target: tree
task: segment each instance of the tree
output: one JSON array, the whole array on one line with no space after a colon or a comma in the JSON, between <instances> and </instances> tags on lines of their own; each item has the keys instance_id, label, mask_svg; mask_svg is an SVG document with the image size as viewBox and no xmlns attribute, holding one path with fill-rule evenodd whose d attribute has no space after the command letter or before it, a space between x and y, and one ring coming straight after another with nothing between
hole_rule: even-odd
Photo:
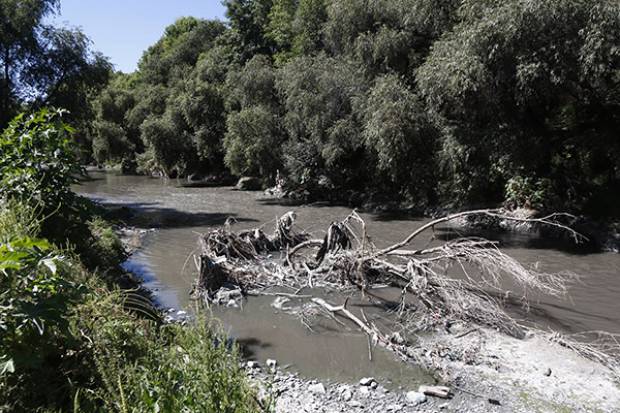
<instances>
[{"instance_id":1,"label":"tree","mask_svg":"<svg viewBox=\"0 0 620 413\"><path fill-rule=\"evenodd\" d=\"M421 205L427 205L436 201L434 190L436 179L435 172L436 132L426 117L422 102L408 88L400 78L394 75L387 75L377 79L362 109L364 121L363 137L368 150L376 156L375 166L380 177L378 184L388 181L391 188L404 191L404 195Z\"/></svg>"},{"instance_id":2,"label":"tree","mask_svg":"<svg viewBox=\"0 0 620 413\"><path fill-rule=\"evenodd\" d=\"M244 175L257 176L271 182L278 169L282 167L281 160L282 132L279 126L279 120L269 107L258 105L230 114L227 121L227 130L224 142L226 150L225 162L233 174L240 176Z\"/></svg>"},{"instance_id":3,"label":"tree","mask_svg":"<svg viewBox=\"0 0 620 413\"><path fill-rule=\"evenodd\" d=\"M354 158L360 160L357 150L361 145L354 109L355 100L362 96L367 88L366 80L363 72L353 64L344 60L319 55L315 57L301 57L293 60L279 72L277 87L282 98L285 112L284 124L290 140L285 149L285 158L293 180L311 185L317 184L320 174L340 181L343 177L336 168L327 168L326 162L332 165L340 164L340 159Z\"/></svg>"},{"instance_id":4,"label":"tree","mask_svg":"<svg viewBox=\"0 0 620 413\"><path fill-rule=\"evenodd\" d=\"M68 110L66 117L77 129L76 138L85 158L89 157L93 110L91 104L93 98L107 83L112 66L102 55L91 50L91 41L79 30L53 27L44 24L45 18L55 13L60 5L58 0L30 0L26 1L0 0L0 64L2 68L0 76L0 129L4 128L9 120L20 110L28 108L36 109L48 106L61 107Z\"/></svg>"},{"instance_id":5,"label":"tree","mask_svg":"<svg viewBox=\"0 0 620 413\"><path fill-rule=\"evenodd\" d=\"M273 4L273 0L223 0L223 3L226 8L226 15L230 22L230 26L238 37L242 61L248 60L256 54L271 54L275 46L265 33L271 9Z\"/></svg>"},{"instance_id":6,"label":"tree","mask_svg":"<svg viewBox=\"0 0 620 413\"><path fill-rule=\"evenodd\" d=\"M326 0L299 0L292 25L294 34L293 45L293 54L296 56L312 54L322 49L324 45L323 38L323 27L327 19Z\"/></svg>"},{"instance_id":7,"label":"tree","mask_svg":"<svg viewBox=\"0 0 620 413\"><path fill-rule=\"evenodd\" d=\"M445 165L451 165L445 176L452 194L457 193L462 200L472 202L501 198L506 183L511 177L551 178L554 191L565 204L580 209L599 191L608 191L616 182L618 140L612 130L618 126L617 76L615 84L612 80L617 72L618 56L609 45L619 42L617 30L601 31L602 27L617 24L620 6L611 2L552 1L548 0L532 3L515 0L510 2L492 3L472 1L464 11L464 21L455 27L453 32L436 42L427 60L417 72L417 81L429 107L438 115L438 125L442 130L444 146L442 153Z\"/></svg>"}]
</instances>

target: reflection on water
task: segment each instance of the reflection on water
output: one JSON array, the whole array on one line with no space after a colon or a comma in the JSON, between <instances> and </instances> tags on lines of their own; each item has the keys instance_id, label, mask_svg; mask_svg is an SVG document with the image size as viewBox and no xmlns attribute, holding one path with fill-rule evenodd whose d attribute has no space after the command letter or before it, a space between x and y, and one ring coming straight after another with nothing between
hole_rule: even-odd
<instances>
[{"instance_id":1,"label":"reflection on water","mask_svg":"<svg viewBox=\"0 0 620 413\"><path fill-rule=\"evenodd\" d=\"M143 248L126 264L145 278L148 287L154 290L163 305L177 308L189 306L189 290L196 273L191 255L197 247L197 236L223 224L228 216L237 219L236 229L242 229L268 224L292 208L297 212L299 226L318 235L333 221L341 219L350 212L348 208L318 205L289 207L264 199L262 192L238 192L228 188L181 188L173 181L100 172L90 172L94 179L77 186L76 191L107 204L130 207L139 210L136 225L160 228L149 236ZM247 301L242 310L216 311L226 329L241 342L247 344L247 349L256 359L277 358L281 364L294 364L297 370L310 376L337 379L354 379L366 375L389 378L399 383L415 380L419 373L399 363L389 354L376 350L371 363L368 359L368 348L366 337L353 331L346 332L327 330L314 333L306 329L298 320L283 314L275 314L268 298ZM533 303L530 316L538 323L573 332L599 330L620 333L620 255L611 253L587 253L558 247L527 235L500 236L504 251L522 262L534 265L547 272L572 271L582 276L581 283L572 287L569 300L542 299ZM369 232L378 246L388 245L405 237L427 220L363 214ZM451 236L448 229L435 233L439 239Z\"/></svg>"}]
</instances>

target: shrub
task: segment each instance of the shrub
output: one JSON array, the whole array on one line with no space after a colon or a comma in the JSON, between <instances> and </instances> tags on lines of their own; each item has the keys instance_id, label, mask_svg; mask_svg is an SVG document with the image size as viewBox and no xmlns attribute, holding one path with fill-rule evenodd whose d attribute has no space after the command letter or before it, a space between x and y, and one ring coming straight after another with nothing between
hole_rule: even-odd
<instances>
[{"instance_id":1,"label":"shrub","mask_svg":"<svg viewBox=\"0 0 620 413\"><path fill-rule=\"evenodd\" d=\"M28 116L23 114L16 117L0 137L0 196L7 198L16 198L31 203L43 205L45 213L72 205L74 195L70 188L71 184L76 182L76 176L82 172L71 136L73 130L62 121L63 111L45 109Z\"/></svg>"},{"instance_id":2,"label":"shrub","mask_svg":"<svg viewBox=\"0 0 620 413\"><path fill-rule=\"evenodd\" d=\"M506 205L511 208L518 208L525 207L540 210L548 210L556 204L552 182L548 179L539 179L528 177L515 176L508 181L506 185Z\"/></svg>"}]
</instances>

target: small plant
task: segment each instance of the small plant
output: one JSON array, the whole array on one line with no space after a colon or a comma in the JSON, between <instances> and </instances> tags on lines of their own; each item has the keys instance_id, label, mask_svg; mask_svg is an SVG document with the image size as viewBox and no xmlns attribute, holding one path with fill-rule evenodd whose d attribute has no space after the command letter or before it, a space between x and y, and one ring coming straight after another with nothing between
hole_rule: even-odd
<instances>
[{"instance_id":1,"label":"small plant","mask_svg":"<svg viewBox=\"0 0 620 413\"><path fill-rule=\"evenodd\" d=\"M505 188L506 197L505 203L510 209L521 208L527 208L539 210L546 210L552 207L555 197L552 184L550 180L545 178L538 179L527 177L515 176L508 181Z\"/></svg>"}]
</instances>

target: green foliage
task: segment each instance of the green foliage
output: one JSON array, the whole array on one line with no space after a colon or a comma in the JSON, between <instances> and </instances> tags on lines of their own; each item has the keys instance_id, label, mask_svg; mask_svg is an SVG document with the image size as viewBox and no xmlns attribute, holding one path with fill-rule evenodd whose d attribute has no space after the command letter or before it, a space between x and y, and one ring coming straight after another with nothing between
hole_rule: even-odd
<instances>
[{"instance_id":1,"label":"green foliage","mask_svg":"<svg viewBox=\"0 0 620 413\"><path fill-rule=\"evenodd\" d=\"M62 380L58 378L58 366L61 362L61 355L58 351L59 346L71 346L73 338L69 330L69 321L67 317L70 306L80 298L80 287L69 273L75 270L67 259L54 250L51 244L45 240L22 237L9 239L0 243L0 350L0 362L5 362L0 378L0 407L13 405L16 410L29 410L45 400L63 396ZM41 380L51 387L41 395L39 384ZM28 397L20 396L27 393Z\"/></svg>"},{"instance_id":2,"label":"green foliage","mask_svg":"<svg viewBox=\"0 0 620 413\"><path fill-rule=\"evenodd\" d=\"M551 198L554 193L550 179L537 179L526 177L517 176L510 179L506 185L506 202L509 207L514 208L519 208L523 207L541 210L548 210L556 205Z\"/></svg>"},{"instance_id":3,"label":"green foliage","mask_svg":"<svg viewBox=\"0 0 620 413\"><path fill-rule=\"evenodd\" d=\"M14 198L36 204L43 204L47 212L66 206L72 202L74 196L70 189L70 184L76 182L76 175L82 172L71 138L72 129L62 122L63 111L52 111L44 109L30 116L20 115L14 119L0 137L0 196L6 198Z\"/></svg>"},{"instance_id":4,"label":"green foliage","mask_svg":"<svg viewBox=\"0 0 620 413\"><path fill-rule=\"evenodd\" d=\"M229 115L227 125L227 132L223 143L226 148L225 161L232 173L240 176L245 175L271 178L275 176L276 172L281 166L280 162L281 156L279 152L281 145L281 133L278 120L266 106L254 106Z\"/></svg>"},{"instance_id":5,"label":"green foliage","mask_svg":"<svg viewBox=\"0 0 620 413\"><path fill-rule=\"evenodd\" d=\"M231 351L217 332L217 328L201 317L191 326L166 325L157 329L149 322L136 322L116 308L116 312L105 313L93 308L91 316L82 318L83 326L93 341L93 350L96 372L101 375L103 386L94 393L94 402L102 404L105 411L115 412L192 411L241 413L258 411L252 392L247 383L244 372L240 369L236 352ZM93 403L87 394L80 403ZM108 312L112 306L104 305Z\"/></svg>"},{"instance_id":6,"label":"green foliage","mask_svg":"<svg viewBox=\"0 0 620 413\"><path fill-rule=\"evenodd\" d=\"M587 187L596 192L600 183L604 186L613 185L612 171L617 168L617 141L612 130L618 127L618 118L612 114L617 105L617 88L599 89L600 76L618 80L614 65L617 57L608 44L620 41L617 30L607 31L602 41L600 28L614 20L617 24L619 7L608 2L556 1L549 0L533 3L516 1L492 3L471 1L464 10L464 21L456 26L453 32L436 42L428 59L417 72L417 81L429 107L438 115L446 143L460 149L443 152L449 156L458 156L445 162L464 165L452 172L453 188L470 201L489 199L489 181L495 196L501 194L500 188L511 177L525 171L525 175L549 177L558 195L563 197L569 207L580 208L585 204L577 193L589 198ZM608 172L600 176L596 170ZM463 179L467 175L476 179Z\"/></svg>"},{"instance_id":7,"label":"green foliage","mask_svg":"<svg viewBox=\"0 0 620 413\"><path fill-rule=\"evenodd\" d=\"M93 113L92 99L108 81L112 66L101 54L92 50L90 41L80 30L52 26L46 23L60 8L60 0L0 0L0 69L0 130L4 129L10 120L20 111L48 106L60 107L71 111L67 115L73 124L80 127L76 135L83 157L90 156L91 124Z\"/></svg>"},{"instance_id":8,"label":"green foliage","mask_svg":"<svg viewBox=\"0 0 620 413\"><path fill-rule=\"evenodd\" d=\"M362 144L354 117L354 102L363 96L366 85L364 74L350 62L321 55L312 58L302 56L290 62L280 71L277 85L280 95L284 97L284 124L290 140L285 151L286 165L294 181L314 185L321 174L336 177L339 171L328 168L326 162L334 166L344 157L355 156L354 152ZM343 133L345 126L347 131Z\"/></svg>"},{"instance_id":9,"label":"green foliage","mask_svg":"<svg viewBox=\"0 0 620 413\"><path fill-rule=\"evenodd\" d=\"M294 55L298 56L311 54L319 50L323 47L323 26L327 18L326 4L326 0L299 0L293 23L293 29L294 35L292 51Z\"/></svg>"},{"instance_id":10,"label":"green foliage","mask_svg":"<svg viewBox=\"0 0 620 413\"><path fill-rule=\"evenodd\" d=\"M434 157L436 142L436 133L426 116L421 102L407 87L402 80L392 74L378 79L376 84L370 92L364 108L364 127L363 134L366 145L371 153L376 154L378 171L387 176L386 180L397 188L403 188L408 191L407 195L423 205L435 201L434 194L435 172Z\"/></svg>"},{"instance_id":11,"label":"green foliage","mask_svg":"<svg viewBox=\"0 0 620 413\"><path fill-rule=\"evenodd\" d=\"M441 202L455 207L504 201L507 182L516 175L550 180L550 199L558 199L565 209L605 213L598 207L620 187L620 147L616 132L619 126L620 5L610 0L489 1L485 0L226 0L229 25L184 17L168 28L161 39L145 53L138 71L122 81L115 79L99 98L94 149L99 162L138 159L144 171L171 175L220 174L226 167L234 173L270 174L282 166L290 181L322 194L326 192L318 180L329 181L334 193L356 190L424 205ZM276 145L268 157L264 152L267 145Z\"/></svg>"}]
</instances>

